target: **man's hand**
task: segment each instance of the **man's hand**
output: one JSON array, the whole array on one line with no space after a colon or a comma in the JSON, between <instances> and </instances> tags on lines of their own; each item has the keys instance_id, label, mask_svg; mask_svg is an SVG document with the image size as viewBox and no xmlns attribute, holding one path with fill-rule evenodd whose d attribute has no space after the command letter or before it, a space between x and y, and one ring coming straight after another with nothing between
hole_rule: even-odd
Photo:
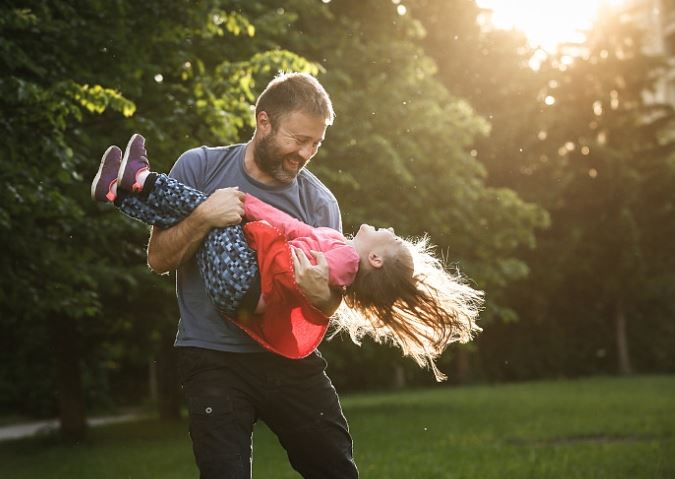
<instances>
[{"instance_id":1,"label":"man's hand","mask_svg":"<svg viewBox=\"0 0 675 479\"><path fill-rule=\"evenodd\" d=\"M225 227L240 223L244 214L244 203L245 193L239 191L238 187L218 189L196 208L195 213L211 228Z\"/></svg>"},{"instance_id":2,"label":"man's hand","mask_svg":"<svg viewBox=\"0 0 675 479\"><path fill-rule=\"evenodd\" d=\"M302 292L309 301L313 305L329 316L332 315L339 304L329 286L329 268L323 252L312 251L312 255L316 258L317 264L313 266L303 251L294 247L291 247L296 282Z\"/></svg>"},{"instance_id":3,"label":"man's hand","mask_svg":"<svg viewBox=\"0 0 675 479\"><path fill-rule=\"evenodd\" d=\"M176 269L188 259L193 256L201 245L204 238L212 228L229 226L240 223L244 212L243 201L245 194L241 192L236 187L220 189L215 192L195 209L186 219L167 229L152 228L147 253L148 265L155 272L161 274Z\"/></svg>"}]
</instances>

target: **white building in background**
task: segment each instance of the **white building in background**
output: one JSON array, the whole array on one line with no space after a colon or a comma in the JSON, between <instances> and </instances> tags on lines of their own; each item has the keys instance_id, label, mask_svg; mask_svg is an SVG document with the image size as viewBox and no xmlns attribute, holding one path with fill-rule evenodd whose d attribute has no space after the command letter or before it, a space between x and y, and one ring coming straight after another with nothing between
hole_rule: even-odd
<instances>
[{"instance_id":1,"label":"white building in background","mask_svg":"<svg viewBox=\"0 0 675 479\"><path fill-rule=\"evenodd\" d=\"M661 0L662 37L664 46L664 52L668 59L669 68L667 78L665 79L664 94L666 99L671 105L675 106L675 0Z\"/></svg>"},{"instance_id":2,"label":"white building in background","mask_svg":"<svg viewBox=\"0 0 675 479\"><path fill-rule=\"evenodd\" d=\"M626 0L622 9L626 16L645 28L645 53L664 56L667 60L669 66L657 83L655 92L652 96L655 103L668 103L675 106L675 0Z\"/></svg>"}]
</instances>

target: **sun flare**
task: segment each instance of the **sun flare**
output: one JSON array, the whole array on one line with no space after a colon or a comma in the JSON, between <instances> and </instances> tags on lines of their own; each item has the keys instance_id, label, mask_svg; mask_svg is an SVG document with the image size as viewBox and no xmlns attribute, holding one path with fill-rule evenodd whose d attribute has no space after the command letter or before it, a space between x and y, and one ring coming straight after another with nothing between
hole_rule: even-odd
<instances>
[{"instance_id":1,"label":"sun flare","mask_svg":"<svg viewBox=\"0 0 675 479\"><path fill-rule=\"evenodd\" d=\"M561 43L572 41L583 41L584 37L583 31L591 27L592 23L602 5L616 7L626 0L477 0L477 4L481 7L492 11L489 20L493 25L499 28L509 29L513 28L522 31L528 38L532 45L551 52Z\"/></svg>"}]
</instances>

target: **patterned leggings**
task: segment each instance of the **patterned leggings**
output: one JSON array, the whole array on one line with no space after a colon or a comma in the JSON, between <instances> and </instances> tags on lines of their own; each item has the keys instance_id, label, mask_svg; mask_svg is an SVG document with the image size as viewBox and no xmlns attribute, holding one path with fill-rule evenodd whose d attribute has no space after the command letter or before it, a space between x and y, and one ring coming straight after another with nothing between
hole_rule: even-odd
<instances>
[{"instance_id":1,"label":"patterned leggings","mask_svg":"<svg viewBox=\"0 0 675 479\"><path fill-rule=\"evenodd\" d=\"M249 288L253 286L258 277L258 267L255 252L248 246L241 225L234 225L229 227L212 229L205 238L197 254L198 266L209 297L221 314L232 316L237 312ZM133 194L121 191L115 204L124 214L148 224L163 228L168 228L178 223L186 217L200 204L207 199L206 195L163 174L151 174L146 181L146 187L141 194ZM256 296L254 306L258 303Z\"/></svg>"}]
</instances>

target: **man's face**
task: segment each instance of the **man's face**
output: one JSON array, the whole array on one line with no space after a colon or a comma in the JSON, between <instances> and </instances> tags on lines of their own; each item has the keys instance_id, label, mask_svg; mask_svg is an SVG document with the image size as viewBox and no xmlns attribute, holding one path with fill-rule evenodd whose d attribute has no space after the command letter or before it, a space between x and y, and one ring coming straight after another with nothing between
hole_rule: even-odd
<instances>
[{"instance_id":1,"label":"man's face","mask_svg":"<svg viewBox=\"0 0 675 479\"><path fill-rule=\"evenodd\" d=\"M317 152L325 136L326 126L324 119L301 112L293 112L281 117L276 129L272 129L259 140L254 151L254 159L258 167L264 172L280 183L290 183L299 173Z\"/></svg>"}]
</instances>

